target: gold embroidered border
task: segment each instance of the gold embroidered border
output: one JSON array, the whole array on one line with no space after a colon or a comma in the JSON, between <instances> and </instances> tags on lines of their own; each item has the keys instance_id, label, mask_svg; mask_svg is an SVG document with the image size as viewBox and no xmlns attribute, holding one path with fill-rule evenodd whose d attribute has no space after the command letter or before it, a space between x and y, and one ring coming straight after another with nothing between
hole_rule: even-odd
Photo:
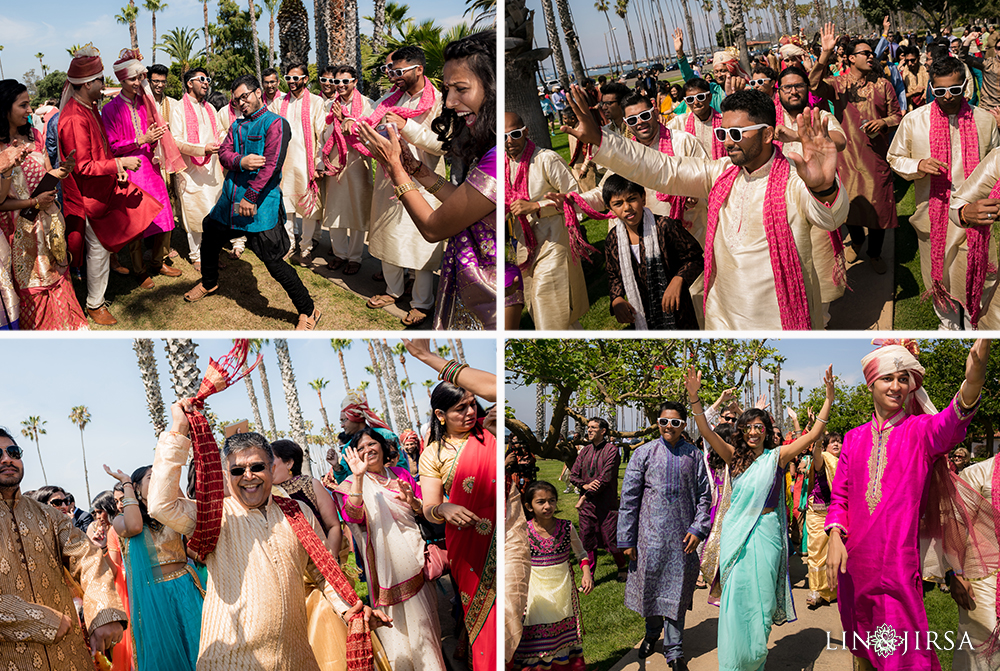
<instances>
[{"instance_id":1,"label":"gold embroidered border","mask_svg":"<svg viewBox=\"0 0 1000 671\"><path fill-rule=\"evenodd\" d=\"M490 612L494 605L496 597L496 588L495 584L497 563L496 554L496 535L494 534L484 565L478 588L466 610L465 621L470 641L474 641L485 624Z\"/></svg>"},{"instance_id":2,"label":"gold embroidered border","mask_svg":"<svg viewBox=\"0 0 1000 671\"><path fill-rule=\"evenodd\" d=\"M425 581L422 572L399 584L386 588L379 589L378 598L378 606L389 606L397 604L407 600L416 595L423 586Z\"/></svg>"}]
</instances>

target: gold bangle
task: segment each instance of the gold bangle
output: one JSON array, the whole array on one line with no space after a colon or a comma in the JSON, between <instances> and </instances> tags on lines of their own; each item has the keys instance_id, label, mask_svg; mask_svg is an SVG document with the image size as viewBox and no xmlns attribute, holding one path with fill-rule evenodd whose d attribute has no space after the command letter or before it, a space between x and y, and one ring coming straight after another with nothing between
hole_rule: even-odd
<instances>
[{"instance_id":1,"label":"gold bangle","mask_svg":"<svg viewBox=\"0 0 1000 671\"><path fill-rule=\"evenodd\" d=\"M433 195L437 193L444 185L446 181L444 177L438 174L436 182L430 187L426 189L427 193Z\"/></svg>"},{"instance_id":2,"label":"gold bangle","mask_svg":"<svg viewBox=\"0 0 1000 671\"><path fill-rule=\"evenodd\" d=\"M437 515L437 511L441 504L437 504L428 510L428 517L431 521L438 522L445 522L444 518Z\"/></svg>"},{"instance_id":3,"label":"gold bangle","mask_svg":"<svg viewBox=\"0 0 1000 671\"><path fill-rule=\"evenodd\" d=\"M396 187L394 189L396 198L399 199L401 196L409 191L418 189L419 188L416 182L410 181Z\"/></svg>"}]
</instances>

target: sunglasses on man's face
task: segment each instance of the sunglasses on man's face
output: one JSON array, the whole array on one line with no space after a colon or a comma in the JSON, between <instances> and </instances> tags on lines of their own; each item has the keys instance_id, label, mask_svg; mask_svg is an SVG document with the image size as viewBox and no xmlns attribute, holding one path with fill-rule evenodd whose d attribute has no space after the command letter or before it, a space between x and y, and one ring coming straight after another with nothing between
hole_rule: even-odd
<instances>
[{"instance_id":1,"label":"sunglasses on man's face","mask_svg":"<svg viewBox=\"0 0 1000 671\"><path fill-rule=\"evenodd\" d=\"M340 79L336 78L332 78L320 77L319 79L320 83L338 85L346 85L356 80L352 78Z\"/></svg>"},{"instance_id":2,"label":"sunglasses on man's face","mask_svg":"<svg viewBox=\"0 0 1000 671\"><path fill-rule=\"evenodd\" d=\"M308 76L302 75L285 75L284 78L285 81L291 83L296 83L302 80L306 80Z\"/></svg>"},{"instance_id":3,"label":"sunglasses on man's face","mask_svg":"<svg viewBox=\"0 0 1000 671\"><path fill-rule=\"evenodd\" d=\"M23 452L21 448L15 444L9 446L5 448L0 448L0 451L5 451L9 458L16 460L20 460L22 458Z\"/></svg>"},{"instance_id":4,"label":"sunglasses on man's face","mask_svg":"<svg viewBox=\"0 0 1000 671\"><path fill-rule=\"evenodd\" d=\"M669 427L678 428L684 426L685 422L683 420L676 418L667 418L661 417L657 419L658 425L662 427Z\"/></svg>"},{"instance_id":5,"label":"sunglasses on man's face","mask_svg":"<svg viewBox=\"0 0 1000 671\"><path fill-rule=\"evenodd\" d=\"M696 94L684 96L686 97L684 99L687 104L691 104L696 101L702 102L708 98L709 93L704 92Z\"/></svg>"},{"instance_id":6,"label":"sunglasses on man's face","mask_svg":"<svg viewBox=\"0 0 1000 671\"><path fill-rule=\"evenodd\" d=\"M522 138L526 129L526 126L509 132L505 132L505 138L509 140L518 140Z\"/></svg>"},{"instance_id":7,"label":"sunglasses on man's face","mask_svg":"<svg viewBox=\"0 0 1000 671\"><path fill-rule=\"evenodd\" d=\"M947 93L953 96L958 96L963 94L965 89L965 81L960 85L945 87L932 87L931 90L934 97L944 97Z\"/></svg>"},{"instance_id":8,"label":"sunglasses on man's face","mask_svg":"<svg viewBox=\"0 0 1000 671\"><path fill-rule=\"evenodd\" d=\"M720 142L724 142L728 134L733 141L738 143L742 141L745 133L750 131L769 127L769 124L757 124L746 127L718 128L714 130L716 139Z\"/></svg>"},{"instance_id":9,"label":"sunglasses on man's face","mask_svg":"<svg viewBox=\"0 0 1000 671\"><path fill-rule=\"evenodd\" d=\"M403 68L388 68L386 71L389 77L396 78L402 77L404 73L415 68L419 67L419 63L418 65L414 65Z\"/></svg>"},{"instance_id":10,"label":"sunglasses on man's face","mask_svg":"<svg viewBox=\"0 0 1000 671\"><path fill-rule=\"evenodd\" d=\"M257 462L249 465L249 471L252 473L260 473L266 470L267 466L263 463ZM247 468L239 466L230 468L230 474L234 477L240 477L246 472Z\"/></svg>"},{"instance_id":11,"label":"sunglasses on man's face","mask_svg":"<svg viewBox=\"0 0 1000 671\"><path fill-rule=\"evenodd\" d=\"M752 86L762 86L769 83L771 79L763 78L754 79L750 80L749 84Z\"/></svg>"},{"instance_id":12,"label":"sunglasses on man's face","mask_svg":"<svg viewBox=\"0 0 1000 671\"><path fill-rule=\"evenodd\" d=\"M734 416L729 415L731 416L724 416L722 417L723 421L728 423L732 423L736 422L737 418Z\"/></svg>"},{"instance_id":13,"label":"sunglasses on man's face","mask_svg":"<svg viewBox=\"0 0 1000 671\"><path fill-rule=\"evenodd\" d=\"M210 84L212 80L208 77L201 75L199 76L191 77L191 80L196 81L198 81L206 84Z\"/></svg>"},{"instance_id":14,"label":"sunglasses on man's face","mask_svg":"<svg viewBox=\"0 0 1000 671\"><path fill-rule=\"evenodd\" d=\"M862 56L867 58L874 57L874 52L869 50L862 50L856 51L851 56Z\"/></svg>"},{"instance_id":15,"label":"sunglasses on man's face","mask_svg":"<svg viewBox=\"0 0 1000 671\"><path fill-rule=\"evenodd\" d=\"M637 126L640 121L650 121L652 118L652 111L648 109L635 115L628 116L624 118L625 123L630 126Z\"/></svg>"},{"instance_id":16,"label":"sunglasses on man's face","mask_svg":"<svg viewBox=\"0 0 1000 671\"><path fill-rule=\"evenodd\" d=\"M67 499L62 499L54 498L49 500L49 505L56 507L62 507L66 506L68 502Z\"/></svg>"}]
</instances>

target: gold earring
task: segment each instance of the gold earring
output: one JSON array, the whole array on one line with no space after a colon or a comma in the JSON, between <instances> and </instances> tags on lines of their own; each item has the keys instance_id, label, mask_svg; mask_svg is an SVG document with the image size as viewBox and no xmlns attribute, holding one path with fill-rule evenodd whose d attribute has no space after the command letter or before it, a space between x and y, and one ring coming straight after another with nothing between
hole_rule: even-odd
<instances>
[{"instance_id":1,"label":"gold earring","mask_svg":"<svg viewBox=\"0 0 1000 671\"><path fill-rule=\"evenodd\" d=\"M445 418L444 420L443 418L439 420L441 426L444 426L445 424Z\"/></svg>"}]
</instances>

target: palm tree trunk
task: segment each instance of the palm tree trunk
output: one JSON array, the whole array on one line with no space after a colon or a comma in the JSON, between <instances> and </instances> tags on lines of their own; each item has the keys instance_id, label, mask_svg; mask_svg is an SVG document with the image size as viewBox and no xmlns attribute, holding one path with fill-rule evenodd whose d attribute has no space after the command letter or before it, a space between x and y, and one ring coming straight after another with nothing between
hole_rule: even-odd
<instances>
[{"instance_id":1,"label":"palm tree trunk","mask_svg":"<svg viewBox=\"0 0 1000 671\"><path fill-rule=\"evenodd\" d=\"M627 18L627 13L626 13L621 17L626 28L631 57L631 62L634 69L638 68L635 47L630 25Z\"/></svg>"},{"instance_id":2,"label":"palm tree trunk","mask_svg":"<svg viewBox=\"0 0 1000 671\"><path fill-rule=\"evenodd\" d=\"M741 64L745 70L750 71L749 59L749 55L746 38L744 0L729 0L730 8L733 16L732 25L732 29L734 41L739 51Z\"/></svg>"},{"instance_id":3,"label":"palm tree trunk","mask_svg":"<svg viewBox=\"0 0 1000 671\"><path fill-rule=\"evenodd\" d=\"M328 25L329 4L323 0L314 0L314 17L317 72L321 72L329 64Z\"/></svg>"},{"instance_id":4,"label":"palm tree trunk","mask_svg":"<svg viewBox=\"0 0 1000 671\"><path fill-rule=\"evenodd\" d=\"M258 81L262 80L261 71L261 66L259 50L259 43L257 29L257 20L258 16L255 7L254 0L248 0L252 20L251 23L251 29L253 34L254 54L254 62Z\"/></svg>"},{"instance_id":5,"label":"palm tree trunk","mask_svg":"<svg viewBox=\"0 0 1000 671\"><path fill-rule=\"evenodd\" d=\"M145 390L147 405L156 437L166 429L166 423L164 417L164 406L156 362L153 341L149 339L134 339L133 348L136 353L142 382Z\"/></svg>"},{"instance_id":6,"label":"palm tree trunk","mask_svg":"<svg viewBox=\"0 0 1000 671\"><path fill-rule=\"evenodd\" d=\"M641 0L636 0L635 6L638 17L640 36L642 41L645 60L648 62L650 58L649 44L647 39L645 27L646 21L643 10L642 9Z\"/></svg>"},{"instance_id":7,"label":"palm tree trunk","mask_svg":"<svg viewBox=\"0 0 1000 671\"><path fill-rule=\"evenodd\" d=\"M347 62L353 64L359 73L363 71L362 64L362 56L360 38L360 29L357 2L357 0L347 0L345 4L345 21L347 28Z\"/></svg>"},{"instance_id":8,"label":"palm tree trunk","mask_svg":"<svg viewBox=\"0 0 1000 671\"><path fill-rule=\"evenodd\" d=\"M608 11L603 11L608 25L608 31L611 37L612 45L614 48L618 68L620 68L622 60L616 38L615 32L610 20L610 16ZM609 63L609 69L612 69Z\"/></svg>"},{"instance_id":9,"label":"palm tree trunk","mask_svg":"<svg viewBox=\"0 0 1000 671\"><path fill-rule=\"evenodd\" d=\"M245 374L244 379L254 418L256 430L263 434L265 430L260 412L258 400L255 392L251 375ZM242 370L243 374L247 372L247 367L245 363Z\"/></svg>"},{"instance_id":10,"label":"palm tree trunk","mask_svg":"<svg viewBox=\"0 0 1000 671\"><path fill-rule=\"evenodd\" d=\"M84 439L84 431L82 427L80 430L82 455L85 478L85 486L87 494L87 501L92 503L92 500L89 485L89 474L86 459L86 453Z\"/></svg>"},{"instance_id":11,"label":"palm tree trunk","mask_svg":"<svg viewBox=\"0 0 1000 671\"><path fill-rule=\"evenodd\" d=\"M276 54L274 45L275 23L274 13L270 13L269 26L269 68L275 68L275 58Z\"/></svg>"},{"instance_id":12,"label":"palm tree trunk","mask_svg":"<svg viewBox=\"0 0 1000 671\"><path fill-rule=\"evenodd\" d=\"M40 449L39 436L37 432L34 435L34 440L36 444L36 449L38 453L39 461L40 465L43 475L43 480L46 486L48 485L47 477L42 459L42 455Z\"/></svg>"},{"instance_id":13,"label":"palm tree trunk","mask_svg":"<svg viewBox=\"0 0 1000 671\"><path fill-rule=\"evenodd\" d=\"M197 345L190 339L165 339L165 349L168 361L170 365L173 388L177 399L187 399L196 396L200 385L201 377L196 351Z\"/></svg>"},{"instance_id":14,"label":"palm tree trunk","mask_svg":"<svg viewBox=\"0 0 1000 671\"><path fill-rule=\"evenodd\" d=\"M385 43L384 27L385 19L385 0L375 0L374 4L373 21L373 31L372 44L373 52L380 53Z\"/></svg>"},{"instance_id":15,"label":"palm tree trunk","mask_svg":"<svg viewBox=\"0 0 1000 671\"><path fill-rule=\"evenodd\" d=\"M729 33L726 29L726 20L724 7L721 0L716 0L716 7L719 14L722 33L723 47L727 47L730 46Z\"/></svg>"},{"instance_id":16,"label":"palm tree trunk","mask_svg":"<svg viewBox=\"0 0 1000 671\"><path fill-rule=\"evenodd\" d=\"M312 475L312 461L309 449L308 440L299 403L294 373L286 339L275 339L275 346L285 399L288 410L289 426L289 432L292 440L296 442L303 450L304 460L308 468L308 472Z\"/></svg>"},{"instance_id":17,"label":"palm tree trunk","mask_svg":"<svg viewBox=\"0 0 1000 671\"><path fill-rule=\"evenodd\" d=\"M536 91L536 75L539 59L545 57L544 50L534 48L533 21L533 12L529 12L525 4L525 0L506 0L505 5L505 15L506 33L504 63L505 91L504 110L512 112L516 112L527 126L529 134L540 148L551 148L551 139ZM432 351L437 351L435 345Z\"/></svg>"},{"instance_id":18,"label":"palm tree trunk","mask_svg":"<svg viewBox=\"0 0 1000 671\"><path fill-rule=\"evenodd\" d=\"M404 372L404 378L409 385L410 393L410 399L413 410L413 417L417 427L417 432L421 433L422 429L414 393L413 391L414 387L410 378L405 362L405 356L400 356L400 362Z\"/></svg>"},{"instance_id":19,"label":"palm tree trunk","mask_svg":"<svg viewBox=\"0 0 1000 671\"><path fill-rule=\"evenodd\" d=\"M698 57L698 53L700 46L698 43L699 41L696 35L693 21L688 4L688 0L680 0L682 9L689 35L691 35L693 41L692 48L692 62L696 61Z\"/></svg>"},{"instance_id":20,"label":"palm tree trunk","mask_svg":"<svg viewBox=\"0 0 1000 671\"><path fill-rule=\"evenodd\" d=\"M396 419L396 424L399 432L412 428L408 415L405 404L400 393L400 387L393 357L385 340L377 340L377 352L381 358L386 374L386 381L387 389Z\"/></svg>"},{"instance_id":21,"label":"palm tree trunk","mask_svg":"<svg viewBox=\"0 0 1000 671\"><path fill-rule=\"evenodd\" d=\"M209 27L208 0L202 0L203 4L204 32L204 36L206 56L210 59L212 54L211 49L212 45L210 40Z\"/></svg>"},{"instance_id":22,"label":"palm tree trunk","mask_svg":"<svg viewBox=\"0 0 1000 671\"><path fill-rule=\"evenodd\" d=\"M578 84L583 85L587 78L585 69L582 62L579 44L579 39L571 15L568 0L556 0L560 21L565 38L575 79Z\"/></svg>"},{"instance_id":23,"label":"palm tree trunk","mask_svg":"<svg viewBox=\"0 0 1000 671\"><path fill-rule=\"evenodd\" d=\"M157 42L156 38L157 34L156 23L156 13L152 11L152 46L153 44L152 53L152 63L155 64L156 62L156 46ZM89 493L88 496L89 499Z\"/></svg>"},{"instance_id":24,"label":"palm tree trunk","mask_svg":"<svg viewBox=\"0 0 1000 671\"><path fill-rule=\"evenodd\" d=\"M342 351L337 352L341 369L342 374L345 388L345 391L350 391L350 386L347 374L344 357Z\"/></svg>"},{"instance_id":25,"label":"palm tree trunk","mask_svg":"<svg viewBox=\"0 0 1000 671\"><path fill-rule=\"evenodd\" d=\"M545 417L546 413L545 404L545 385L536 383L536 436L539 441L545 440Z\"/></svg>"},{"instance_id":26,"label":"palm tree trunk","mask_svg":"<svg viewBox=\"0 0 1000 671\"><path fill-rule=\"evenodd\" d=\"M347 36L344 0L330 0L328 8L328 23L330 35L330 62L336 64L347 63L346 50Z\"/></svg>"},{"instance_id":27,"label":"palm tree trunk","mask_svg":"<svg viewBox=\"0 0 1000 671\"><path fill-rule=\"evenodd\" d=\"M386 398L383 382L383 369L379 364L374 345L372 340L368 340L367 343L377 383L381 405L384 410L384 420L391 430L393 430L392 418Z\"/></svg>"},{"instance_id":28,"label":"palm tree trunk","mask_svg":"<svg viewBox=\"0 0 1000 671\"><path fill-rule=\"evenodd\" d=\"M547 38L555 64L557 78L565 91L569 91L570 82L565 65L559 34L557 30L552 0L541 0Z\"/></svg>"}]
</instances>

